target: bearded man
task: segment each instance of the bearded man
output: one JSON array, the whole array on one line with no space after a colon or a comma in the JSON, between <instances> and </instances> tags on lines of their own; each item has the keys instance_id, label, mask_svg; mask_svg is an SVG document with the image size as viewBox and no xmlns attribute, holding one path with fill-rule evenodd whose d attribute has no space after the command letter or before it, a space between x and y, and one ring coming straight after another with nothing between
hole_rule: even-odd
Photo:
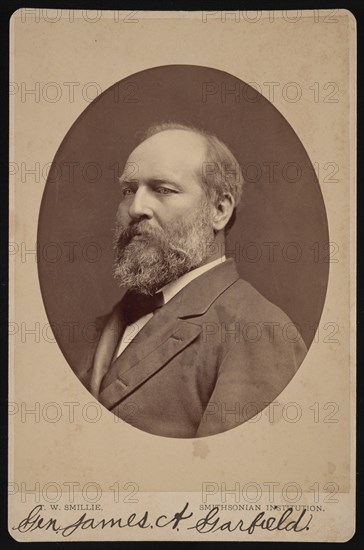
<instances>
[{"instance_id":1,"label":"bearded man","mask_svg":"<svg viewBox=\"0 0 364 550\"><path fill-rule=\"evenodd\" d=\"M239 276L234 261L225 257L225 235L235 220L237 206L243 194L243 179L237 160L227 146L216 137L196 128L174 123L166 123L150 128L139 145L131 152L120 180L121 200L118 210L115 237L116 261L114 275L120 286L128 290L111 313L100 320L99 340L89 354L84 382L94 396L113 413L139 429L156 435L179 438L193 438L217 434L238 426L255 415L275 399L294 375L307 351L300 335L288 341L283 330L290 321L286 315Z\"/></svg>"}]
</instances>

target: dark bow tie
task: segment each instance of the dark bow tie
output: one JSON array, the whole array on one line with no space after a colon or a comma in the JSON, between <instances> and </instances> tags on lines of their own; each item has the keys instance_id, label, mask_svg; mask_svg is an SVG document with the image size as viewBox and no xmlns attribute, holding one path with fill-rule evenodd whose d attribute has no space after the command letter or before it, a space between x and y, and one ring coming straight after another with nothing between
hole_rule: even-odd
<instances>
[{"instance_id":1,"label":"dark bow tie","mask_svg":"<svg viewBox=\"0 0 364 550\"><path fill-rule=\"evenodd\" d=\"M123 303L124 307L123 308L128 325L133 323L142 317L153 312L164 305L164 300L163 293L159 292L152 296L142 294L132 291L128 291L124 298Z\"/></svg>"}]
</instances>

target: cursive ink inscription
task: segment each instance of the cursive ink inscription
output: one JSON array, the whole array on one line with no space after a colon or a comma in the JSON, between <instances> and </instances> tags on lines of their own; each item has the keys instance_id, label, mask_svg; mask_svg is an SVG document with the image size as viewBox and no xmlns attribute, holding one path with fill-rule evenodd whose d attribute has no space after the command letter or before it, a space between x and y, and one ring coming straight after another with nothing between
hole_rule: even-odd
<instances>
[{"instance_id":1,"label":"cursive ink inscription","mask_svg":"<svg viewBox=\"0 0 364 550\"><path fill-rule=\"evenodd\" d=\"M265 512L261 512L255 516L253 520L221 520L218 507L214 507L204 516L191 525L185 522L193 516L193 512L187 513L189 506L188 501L181 511L170 515L160 515L153 520L148 510L139 516L134 513L125 518L119 518L99 519L88 517L86 512L74 522L65 526L60 525L56 518L45 518L42 514L44 506L40 505L35 506L23 520L16 526L11 528L22 533L40 530L51 531L64 537L68 537L79 530L114 528L122 529L127 528L152 529L152 528L163 529L167 527L179 531L179 526L184 526L189 530L194 530L200 534L213 533L219 531L244 532L251 536L257 529L271 531L293 531L297 533L308 529L313 516L304 509L299 516L294 517L292 508L285 510L279 517L267 516Z\"/></svg>"},{"instance_id":2,"label":"cursive ink inscription","mask_svg":"<svg viewBox=\"0 0 364 550\"><path fill-rule=\"evenodd\" d=\"M236 522L228 521L223 522L218 515L219 509L215 507L210 510L206 516L198 520L194 526L188 529L194 529L200 533L213 533L219 531L225 531L232 532L236 531L245 532L250 535L253 534L256 528L271 531L289 531L300 532L305 530L309 530L309 525L312 519L311 513L304 522L304 518L307 514L307 510L303 510L297 519L292 519L293 509L289 507L279 518L272 516L267 517L265 512L261 512L251 521L246 521L241 519Z\"/></svg>"},{"instance_id":3,"label":"cursive ink inscription","mask_svg":"<svg viewBox=\"0 0 364 550\"><path fill-rule=\"evenodd\" d=\"M11 529L24 533L39 530L50 530L56 533L61 533L63 537L67 537L74 533L78 529L86 530L87 529L104 529L105 527L122 529L125 528L133 528L137 527L143 529L152 528L153 524L149 522L149 512L145 511L143 515L138 519L135 513L131 514L124 520L121 518L114 518L97 520L94 518L87 518L86 512L75 522L64 527L60 525L55 518L45 519L41 514L43 507L42 505L37 505L31 511L26 518L20 521L19 525ZM174 529L178 529L178 526L181 521L189 518L193 515L192 511L189 515L184 516L184 512L188 509L189 503L187 503L181 512L177 512L170 520L167 515L160 515L155 521L154 525L159 528L163 528L170 526Z\"/></svg>"}]
</instances>

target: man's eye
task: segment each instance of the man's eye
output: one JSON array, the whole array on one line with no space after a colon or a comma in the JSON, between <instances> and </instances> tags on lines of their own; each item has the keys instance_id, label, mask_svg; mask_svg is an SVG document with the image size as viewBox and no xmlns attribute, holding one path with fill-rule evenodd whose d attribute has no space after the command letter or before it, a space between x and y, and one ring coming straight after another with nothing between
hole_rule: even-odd
<instances>
[{"instance_id":1,"label":"man's eye","mask_svg":"<svg viewBox=\"0 0 364 550\"><path fill-rule=\"evenodd\" d=\"M162 194L168 194L175 193L175 191L171 189L164 187L158 187L157 189L156 187L156 192Z\"/></svg>"},{"instance_id":2,"label":"man's eye","mask_svg":"<svg viewBox=\"0 0 364 550\"><path fill-rule=\"evenodd\" d=\"M131 195L135 193L134 192L133 189L129 188L123 188L122 191L122 195L125 196Z\"/></svg>"}]
</instances>

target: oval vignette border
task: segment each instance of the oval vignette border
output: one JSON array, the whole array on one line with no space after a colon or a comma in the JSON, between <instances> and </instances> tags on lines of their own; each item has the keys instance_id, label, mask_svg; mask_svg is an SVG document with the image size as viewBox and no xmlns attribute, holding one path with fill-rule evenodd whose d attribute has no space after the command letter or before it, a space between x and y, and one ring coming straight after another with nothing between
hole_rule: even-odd
<instances>
[{"instance_id":1,"label":"oval vignette border","mask_svg":"<svg viewBox=\"0 0 364 550\"><path fill-rule=\"evenodd\" d=\"M57 343L71 368L78 376L83 358L94 341L94 320L110 311L122 294L112 277L113 256L112 239L114 220L120 197L117 180L130 153L136 145L140 134L151 124L170 120L199 127L214 134L229 146L242 166L246 183L243 200L236 221L227 238L227 256L235 258L239 274L267 298L281 308L299 328L309 349L321 317L326 294L329 270L328 224L322 193L312 164L298 136L277 109L255 89L231 74L213 68L190 65L167 65L143 70L117 82L103 92L81 113L64 138L54 158L44 190L38 221L38 273L44 306Z\"/></svg>"}]
</instances>

